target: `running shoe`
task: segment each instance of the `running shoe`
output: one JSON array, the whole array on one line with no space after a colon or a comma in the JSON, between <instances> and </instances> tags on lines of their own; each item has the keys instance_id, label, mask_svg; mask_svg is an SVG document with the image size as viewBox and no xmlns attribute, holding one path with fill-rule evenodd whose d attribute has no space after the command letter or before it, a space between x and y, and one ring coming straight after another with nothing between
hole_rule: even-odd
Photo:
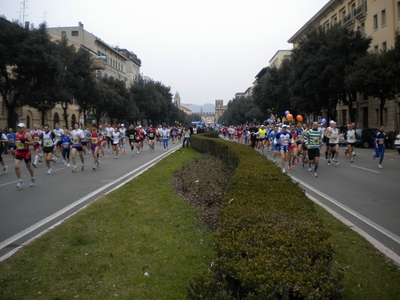
<instances>
[{"instance_id":1,"label":"running shoe","mask_svg":"<svg viewBox=\"0 0 400 300\"><path fill-rule=\"evenodd\" d=\"M339 165L339 162L336 160L334 161L335 165Z\"/></svg>"},{"instance_id":2,"label":"running shoe","mask_svg":"<svg viewBox=\"0 0 400 300\"><path fill-rule=\"evenodd\" d=\"M331 164L329 159L328 162L328 166L332 165Z\"/></svg>"},{"instance_id":3,"label":"running shoe","mask_svg":"<svg viewBox=\"0 0 400 300\"><path fill-rule=\"evenodd\" d=\"M53 172L52 168L51 170L50 168L47 173L48 174L52 174Z\"/></svg>"},{"instance_id":4,"label":"running shoe","mask_svg":"<svg viewBox=\"0 0 400 300\"><path fill-rule=\"evenodd\" d=\"M373 152L372 159L375 161L376 158L375 153L374 154Z\"/></svg>"},{"instance_id":5,"label":"running shoe","mask_svg":"<svg viewBox=\"0 0 400 300\"><path fill-rule=\"evenodd\" d=\"M97 166L93 165L93 171L96 171L96 167Z\"/></svg>"},{"instance_id":6,"label":"running shoe","mask_svg":"<svg viewBox=\"0 0 400 300\"><path fill-rule=\"evenodd\" d=\"M304 166L305 168L304 163L302 163L301 168L304 168Z\"/></svg>"},{"instance_id":7,"label":"running shoe","mask_svg":"<svg viewBox=\"0 0 400 300\"><path fill-rule=\"evenodd\" d=\"M308 171L311 172L312 170L311 166L310 168L309 166Z\"/></svg>"},{"instance_id":8,"label":"running shoe","mask_svg":"<svg viewBox=\"0 0 400 300\"><path fill-rule=\"evenodd\" d=\"M67 163L66 166L69 167L70 167L70 163Z\"/></svg>"},{"instance_id":9,"label":"running shoe","mask_svg":"<svg viewBox=\"0 0 400 300\"><path fill-rule=\"evenodd\" d=\"M73 173L76 173L77 171L77 167L75 165L72 170Z\"/></svg>"},{"instance_id":10,"label":"running shoe","mask_svg":"<svg viewBox=\"0 0 400 300\"><path fill-rule=\"evenodd\" d=\"M381 164L378 164L378 166L381 170L383 168Z\"/></svg>"},{"instance_id":11,"label":"running shoe","mask_svg":"<svg viewBox=\"0 0 400 300\"><path fill-rule=\"evenodd\" d=\"M316 172L314 172L313 175L313 177L316 177L314 178L318 177Z\"/></svg>"},{"instance_id":12,"label":"running shoe","mask_svg":"<svg viewBox=\"0 0 400 300\"><path fill-rule=\"evenodd\" d=\"M30 181L30 187L33 187L35 183L35 179L33 176Z\"/></svg>"},{"instance_id":13,"label":"running shoe","mask_svg":"<svg viewBox=\"0 0 400 300\"><path fill-rule=\"evenodd\" d=\"M300 161L298 156L296 159L298 164Z\"/></svg>"},{"instance_id":14,"label":"running shoe","mask_svg":"<svg viewBox=\"0 0 400 300\"><path fill-rule=\"evenodd\" d=\"M23 183L23 182L20 178L17 183L16 189L17 188L18 188L22 187Z\"/></svg>"},{"instance_id":15,"label":"running shoe","mask_svg":"<svg viewBox=\"0 0 400 300\"><path fill-rule=\"evenodd\" d=\"M134 156L134 152L133 149L131 155Z\"/></svg>"},{"instance_id":16,"label":"running shoe","mask_svg":"<svg viewBox=\"0 0 400 300\"><path fill-rule=\"evenodd\" d=\"M84 169L84 165L81 166L81 171L85 170Z\"/></svg>"},{"instance_id":17,"label":"running shoe","mask_svg":"<svg viewBox=\"0 0 400 300\"><path fill-rule=\"evenodd\" d=\"M6 166L4 166L3 169L4 174L8 173L7 172L8 167Z\"/></svg>"},{"instance_id":18,"label":"running shoe","mask_svg":"<svg viewBox=\"0 0 400 300\"><path fill-rule=\"evenodd\" d=\"M32 165L34 168L38 168L37 167L35 163L32 163Z\"/></svg>"},{"instance_id":19,"label":"running shoe","mask_svg":"<svg viewBox=\"0 0 400 300\"><path fill-rule=\"evenodd\" d=\"M99 168L100 166L100 161L97 161L96 163L96 167Z\"/></svg>"},{"instance_id":20,"label":"running shoe","mask_svg":"<svg viewBox=\"0 0 400 300\"><path fill-rule=\"evenodd\" d=\"M282 173L286 173L286 172L285 168L282 168Z\"/></svg>"},{"instance_id":21,"label":"running shoe","mask_svg":"<svg viewBox=\"0 0 400 300\"><path fill-rule=\"evenodd\" d=\"M118 159L117 155L116 157L115 155L115 159Z\"/></svg>"},{"instance_id":22,"label":"running shoe","mask_svg":"<svg viewBox=\"0 0 400 300\"><path fill-rule=\"evenodd\" d=\"M352 164L353 162L353 158L352 157L350 161L351 161Z\"/></svg>"}]
</instances>

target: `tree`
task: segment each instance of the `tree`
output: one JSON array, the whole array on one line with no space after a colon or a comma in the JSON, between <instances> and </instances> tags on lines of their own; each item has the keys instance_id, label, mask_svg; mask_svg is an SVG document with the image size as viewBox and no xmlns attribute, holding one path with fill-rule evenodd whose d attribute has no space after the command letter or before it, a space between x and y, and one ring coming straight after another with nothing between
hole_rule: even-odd
<instances>
[{"instance_id":1,"label":"tree","mask_svg":"<svg viewBox=\"0 0 400 300\"><path fill-rule=\"evenodd\" d=\"M395 99L397 91L396 83L398 74L395 73L396 69L393 65L387 52L382 52L380 53L370 53L357 61L351 69L351 72L347 78L348 85L356 89L361 93L376 97L380 99L380 124L383 124L383 111L387 100Z\"/></svg>"},{"instance_id":2,"label":"tree","mask_svg":"<svg viewBox=\"0 0 400 300\"><path fill-rule=\"evenodd\" d=\"M7 126L15 128L17 120L16 109L19 105L28 104L33 106L39 94L44 92L38 92L44 88L45 81L50 87L52 84L52 77L47 75L54 73L54 64L50 63L52 59L53 44L51 42L47 33L45 24L40 24L39 28L30 31L22 28L17 22L12 23L0 17L0 93L7 109ZM34 92L39 93L34 96L30 97Z\"/></svg>"}]
</instances>

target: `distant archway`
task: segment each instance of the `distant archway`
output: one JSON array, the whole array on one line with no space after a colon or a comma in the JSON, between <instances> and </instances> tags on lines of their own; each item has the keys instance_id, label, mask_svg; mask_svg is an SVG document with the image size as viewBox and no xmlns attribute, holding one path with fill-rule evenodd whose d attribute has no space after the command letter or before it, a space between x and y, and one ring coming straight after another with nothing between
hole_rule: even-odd
<instances>
[{"instance_id":1,"label":"distant archway","mask_svg":"<svg viewBox=\"0 0 400 300\"><path fill-rule=\"evenodd\" d=\"M71 119L71 125L74 129L74 125L76 124L76 118L75 114L72 114Z\"/></svg>"},{"instance_id":2,"label":"distant archway","mask_svg":"<svg viewBox=\"0 0 400 300\"><path fill-rule=\"evenodd\" d=\"M53 128L55 128L55 124L57 124L58 122L58 125L60 121L59 114L56 112L55 111L53 118Z\"/></svg>"},{"instance_id":3,"label":"distant archway","mask_svg":"<svg viewBox=\"0 0 400 300\"><path fill-rule=\"evenodd\" d=\"M31 128L31 119L29 115L26 117L26 128Z\"/></svg>"}]
</instances>

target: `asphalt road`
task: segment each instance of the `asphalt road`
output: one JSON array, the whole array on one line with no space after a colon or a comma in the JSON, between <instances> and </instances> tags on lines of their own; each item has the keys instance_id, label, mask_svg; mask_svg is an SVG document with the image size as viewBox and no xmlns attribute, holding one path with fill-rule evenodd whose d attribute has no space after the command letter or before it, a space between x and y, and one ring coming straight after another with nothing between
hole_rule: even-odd
<instances>
[{"instance_id":1,"label":"asphalt road","mask_svg":"<svg viewBox=\"0 0 400 300\"><path fill-rule=\"evenodd\" d=\"M10 155L3 155L4 160L9 167L8 174L0 174L0 260L9 256L25 243L63 220L89 203L134 177L153 165L171 152L179 148L181 144L170 144L170 149L166 153L158 144L153 154L146 146L144 151L131 157L130 151L116 159L111 154L102 159L100 169L93 173L91 155L87 155L85 170L74 174L70 169L59 163L55 168L53 175L47 175L44 163L40 163L35 171L36 184L33 188L29 188L29 175L26 167L22 165L22 174L25 184L22 189L16 189L16 179ZM378 162L372 160L372 149L357 148L353 163L343 155L344 148L340 147L339 166L334 165L328 166L324 158L321 159L317 178L312 177L312 174L298 164L295 169L288 171L288 175L304 189L310 197L331 209L376 240L375 245L380 243L396 255L400 257L400 156L396 150L388 148L382 169L378 169ZM266 158L271 159L271 153L265 151Z\"/></svg>"},{"instance_id":2,"label":"asphalt road","mask_svg":"<svg viewBox=\"0 0 400 300\"><path fill-rule=\"evenodd\" d=\"M169 150L165 152L161 145L155 145L155 151L151 152L146 144L141 152L132 156L130 149L123 155L119 154L117 160L113 154L106 154L101 160L100 168L96 171L92 171L93 163L92 153L86 155L84 172L80 170L81 165L79 158L77 161L78 173L72 173L72 167L67 167L60 163L53 167L54 173L50 175L47 174L47 169L44 162L40 163L34 171L36 182L35 187L29 187L30 176L25 164L21 162L21 173L24 184L22 188L16 189L17 180L14 169L11 155L3 155L3 159L8 167L8 173L0 175L0 260L7 258L26 242L47 230L91 202L141 173L175 150L179 149L180 145L170 143Z\"/></svg>"},{"instance_id":3,"label":"asphalt road","mask_svg":"<svg viewBox=\"0 0 400 300\"><path fill-rule=\"evenodd\" d=\"M339 165L332 164L328 166L325 157L325 153L321 153L321 158L318 171L318 177L314 178L307 168L302 169L301 164L297 164L295 168L286 172L292 177L293 181L298 182L300 187L304 189L308 195L339 214L342 218L346 219L375 239L377 244L381 243L400 257L400 156L396 149L386 149L385 158L382 165L383 169L378 169L378 160L372 161L373 149L356 148L356 155L352 164L344 155L344 147L340 147ZM271 152L265 152L266 157L271 159ZM280 168L280 156L277 160L277 164Z\"/></svg>"}]
</instances>

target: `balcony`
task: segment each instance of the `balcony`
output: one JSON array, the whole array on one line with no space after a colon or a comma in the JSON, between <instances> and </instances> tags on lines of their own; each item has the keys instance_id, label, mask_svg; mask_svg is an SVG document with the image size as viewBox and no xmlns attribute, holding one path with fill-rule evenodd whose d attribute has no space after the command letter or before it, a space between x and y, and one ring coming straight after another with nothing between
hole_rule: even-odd
<instances>
[{"instance_id":1,"label":"balcony","mask_svg":"<svg viewBox=\"0 0 400 300\"><path fill-rule=\"evenodd\" d=\"M357 7L354 11L354 16L359 22L360 20L360 22L365 20L367 12L366 9L367 8L363 5L361 5Z\"/></svg>"}]
</instances>

